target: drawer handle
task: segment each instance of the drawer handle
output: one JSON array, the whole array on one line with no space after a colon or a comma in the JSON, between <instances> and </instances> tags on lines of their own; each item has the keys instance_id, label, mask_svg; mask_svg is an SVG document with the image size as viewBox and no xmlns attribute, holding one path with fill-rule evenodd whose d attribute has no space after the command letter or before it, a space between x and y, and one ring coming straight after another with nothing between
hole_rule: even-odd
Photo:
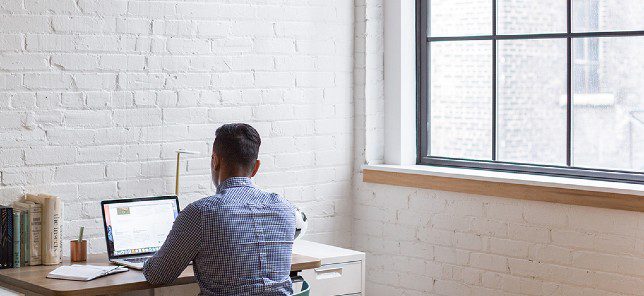
<instances>
[{"instance_id":1,"label":"drawer handle","mask_svg":"<svg viewBox=\"0 0 644 296\"><path fill-rule=\"evenodd\" d=\"M317 268L315 269L316 275L316 279L321 280L335 278L341 277L343 272L343 268L341 267L331 267L329 268Z\"/></svg>"}]
</instances>

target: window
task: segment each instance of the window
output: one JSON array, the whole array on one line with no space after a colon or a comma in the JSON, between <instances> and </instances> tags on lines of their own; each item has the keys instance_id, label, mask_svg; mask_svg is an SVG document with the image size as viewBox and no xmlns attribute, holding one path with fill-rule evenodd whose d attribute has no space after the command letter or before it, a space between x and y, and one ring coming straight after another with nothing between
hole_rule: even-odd
<instances>
[{"instance_id":1,"label":"window","mask_svg":"<svg viewBox=\"0 0 644 296\"><path fill-rule=\"evenodd\" d=\"M644 56L639 49L644 47L644 7L639 0L551 0L529 1L505 0L417 0L418 72L418 162L422 164L451 166L570 176L616 181L644 182L644 125L641 118L644 112Z\"/></svg>"}]
</instances>

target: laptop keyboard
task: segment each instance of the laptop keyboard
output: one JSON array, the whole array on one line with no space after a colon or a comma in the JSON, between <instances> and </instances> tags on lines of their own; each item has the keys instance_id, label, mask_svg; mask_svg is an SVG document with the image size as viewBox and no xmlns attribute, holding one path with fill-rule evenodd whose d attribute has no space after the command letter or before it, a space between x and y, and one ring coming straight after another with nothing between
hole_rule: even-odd
<instances>
[{"instance_id":1,"label":"laptop keyboard","mask_svg":"<svg viewBox=\"0 0 644 296\"><path fill-rule=\"evenodd\" d=\"M143 263L149 259L148 257L141 257L137 258L132 258L124 259L125 261L133 263Z\"/></svg>"}]
</instances>

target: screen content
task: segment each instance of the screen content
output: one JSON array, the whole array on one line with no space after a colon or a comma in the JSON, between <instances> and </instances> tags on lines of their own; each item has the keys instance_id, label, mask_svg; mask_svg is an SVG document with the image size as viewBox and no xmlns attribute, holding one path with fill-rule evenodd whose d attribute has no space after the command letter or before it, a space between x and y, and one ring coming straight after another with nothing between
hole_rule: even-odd
<instances>
[{"instance_id":1,"label":"screen content","mask_svg":"<svg viewBox=\"0 0 644 296\"><path fill-rule=\"evenodd\" d=\"M157 251L162 245L172 227L174 221L178 214L178 209L175 200L169 200L156 200L105 204L104 207L109 248L113 250L115 256L137 254Z\"/></svg>"}]
</instances>

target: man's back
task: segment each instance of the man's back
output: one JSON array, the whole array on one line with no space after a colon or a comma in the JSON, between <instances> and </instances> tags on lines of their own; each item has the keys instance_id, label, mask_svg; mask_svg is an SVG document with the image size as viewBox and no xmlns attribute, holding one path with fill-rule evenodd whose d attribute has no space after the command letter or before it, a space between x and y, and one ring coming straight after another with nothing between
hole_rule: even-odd
<instances>
[{"instance_id":1,"label":"man's back","mask_svg":"<svg viewBox=\"0 0 644 296\"><path fill-rule=\"evenodd\" d=\"M265 192L253 186L249 178L237 177L228 179L219 186L217 194L192 203L182 211L161 250L145 264L144 272L149 282L159 284L171 282L183 270L182 265L193 259L195 273L203 295L288 295L292 293L290 277L291 254L295 228L295 217L293 208L286 200L275 194Z\"/></svg>"}]
</instances>

